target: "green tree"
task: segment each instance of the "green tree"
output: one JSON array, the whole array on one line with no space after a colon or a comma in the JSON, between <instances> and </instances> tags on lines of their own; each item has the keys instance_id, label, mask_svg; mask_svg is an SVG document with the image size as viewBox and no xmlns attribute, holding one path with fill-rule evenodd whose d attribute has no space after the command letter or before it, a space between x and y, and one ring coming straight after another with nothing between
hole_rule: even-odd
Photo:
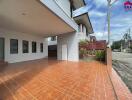
<instances>
[{"instance_id":1,"label":"green tree","mask_svg":"<svg viewBox=\"0 0 132 100\"><path fill-rule=\"evenodd\" d=\"M111 50L116 49L120 49L121 47L121 41L115 41L115 43L114 41L111 47L113 49Z\"/></svg>"}]
</instances>

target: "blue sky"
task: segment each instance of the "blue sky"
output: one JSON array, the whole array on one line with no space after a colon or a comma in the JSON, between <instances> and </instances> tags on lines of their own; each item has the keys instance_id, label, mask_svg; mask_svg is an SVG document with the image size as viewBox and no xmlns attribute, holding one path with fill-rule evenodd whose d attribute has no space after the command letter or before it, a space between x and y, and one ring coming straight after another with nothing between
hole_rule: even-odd
<instances>
[{"instance_id":1,"label":"blue sky","mask_svg":"<svg viewBox=\"0 0 132 100\"><path fill-rule=\"evenodd\" d=\"M85 0L86 4L87 4L86 6L79 9L74 12L75 16L87 12L89 13L89 16L94 30L94 34L97 38L98 39L106 39L107 41L107 20L106 22L107 14L107 0ZM125 11L124 6L124 2L127 0L117 0L117 2L113 4L112 8L111 9L111 41L113 41L121 39L123 34L125 33L128 28L131 28L132 31L132 10L130 11ZM132 3L132 0L128 0L131 1Z\"/></svg>"}]
</instances>

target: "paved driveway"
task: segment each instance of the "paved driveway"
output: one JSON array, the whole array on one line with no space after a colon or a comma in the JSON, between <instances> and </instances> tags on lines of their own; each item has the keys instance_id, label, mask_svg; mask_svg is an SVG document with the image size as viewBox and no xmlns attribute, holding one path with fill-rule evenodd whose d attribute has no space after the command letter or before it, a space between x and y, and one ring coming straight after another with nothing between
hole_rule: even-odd
<instances>
[{"instance_id":1,"label":"paved driveway","mask_svg":"<svg viewBox=\"0 0 132 100\"><path fill-rule=\"evenodd\" d=\"M109 74L108 74L106 65L103 64L99 62L88 62L90 63L84 62L73 62L63 61L49 60L43 59L41 60L31 61L27 62L12 64L10 64L2 70L0 72L0 100L117 100L117 94L116 94L110 79ZM117 77L118 76L112 76L110 77L114 77L118 93L121 98L126 98L123 100L131 100L130 97L129 92L125 91L125 89L121 88L123 85L120 87L120 83Z\"/></svg>"},{"instance_id":2,"label":"paved driveway","mask_svg":"<svg viewBox=\"0 0 132 100\"><path fill-rule=\"evenodd\" d=\"M128 53L118 52L113 52L113 56L112 54L113 58L113 60L118 60L123 62L129 65L130 68L132 68L132 53Z\"/></svg>"},{"instance_id":3,"label":"paved driveway","mask_svg":"<svg viewBox=\"0 0 132 100\"><path fill-rule=\"evenodd\" d=\"M114 68L118 73L121 77L122 79L126 84L131 91L132 93L132 53L127 53L117 52L113 52L113 61L114 59L113 63L114 67L113 65Z\"/></svg>"}]
</instances>

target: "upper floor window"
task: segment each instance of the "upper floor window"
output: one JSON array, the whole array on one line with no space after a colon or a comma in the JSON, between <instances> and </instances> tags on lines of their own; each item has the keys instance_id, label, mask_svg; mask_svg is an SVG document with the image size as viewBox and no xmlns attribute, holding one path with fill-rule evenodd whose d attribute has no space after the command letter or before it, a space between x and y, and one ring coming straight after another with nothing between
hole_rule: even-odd
<instances>
[{"instance_id":1,"label":"upper floor window","mask_svg":"<svg viewBox=\"0 0 132 100\"><path fill-rule=\"evenodd\" d=\"M51 37L51 41L56 41L56 36L52 36L54 37Z\"/></svg>"},{"instance_id":2,"label":"upper floor window","mask_svg":"<svg viewBox=\"0 0 132 100\"><path fill-rule=\"evenodd\" d=\"M29 51L29 42L24 40L23 40L22 44L23 42L22 46L23 44L23 53L28 53Z\"/></svg>"},{"instance_id":3,"label":"upper floor window","mask_svg":"<svg viewBox=\"0 0 132 100\"><path fill-rule=\"evenodd\" d=\"M13 54L17 54L18 52L18 40L16 39L10 39L10 53Z\"/></svg>"},{"instance_id":4,"label":"upper floor window","mask_svg":"<svg viewBox=\"0 0 132 100\"><path fill-rule=\"evenodd\" d=\"M32 53L36 53L37 51L37 43L36 42L32 42Z\"/></svg>"}]
</instances>

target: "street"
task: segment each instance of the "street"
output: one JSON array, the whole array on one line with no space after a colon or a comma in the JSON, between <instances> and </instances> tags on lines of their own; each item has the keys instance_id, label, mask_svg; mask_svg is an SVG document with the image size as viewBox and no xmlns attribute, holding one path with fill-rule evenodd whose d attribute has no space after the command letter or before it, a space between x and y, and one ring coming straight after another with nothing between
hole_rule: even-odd
<instances>
[{"instance_id":1,"label":"street","mask_svg":"<svg viewBox=\"0 0 132 100\"><path fill-rule=\"evenodd\" d=\"M113 67L121 77L122 79L130 90L132 93L132 53L128 53L118 52L113 52L112 55L113 63Z\"/></svg>"}]
</instances>

